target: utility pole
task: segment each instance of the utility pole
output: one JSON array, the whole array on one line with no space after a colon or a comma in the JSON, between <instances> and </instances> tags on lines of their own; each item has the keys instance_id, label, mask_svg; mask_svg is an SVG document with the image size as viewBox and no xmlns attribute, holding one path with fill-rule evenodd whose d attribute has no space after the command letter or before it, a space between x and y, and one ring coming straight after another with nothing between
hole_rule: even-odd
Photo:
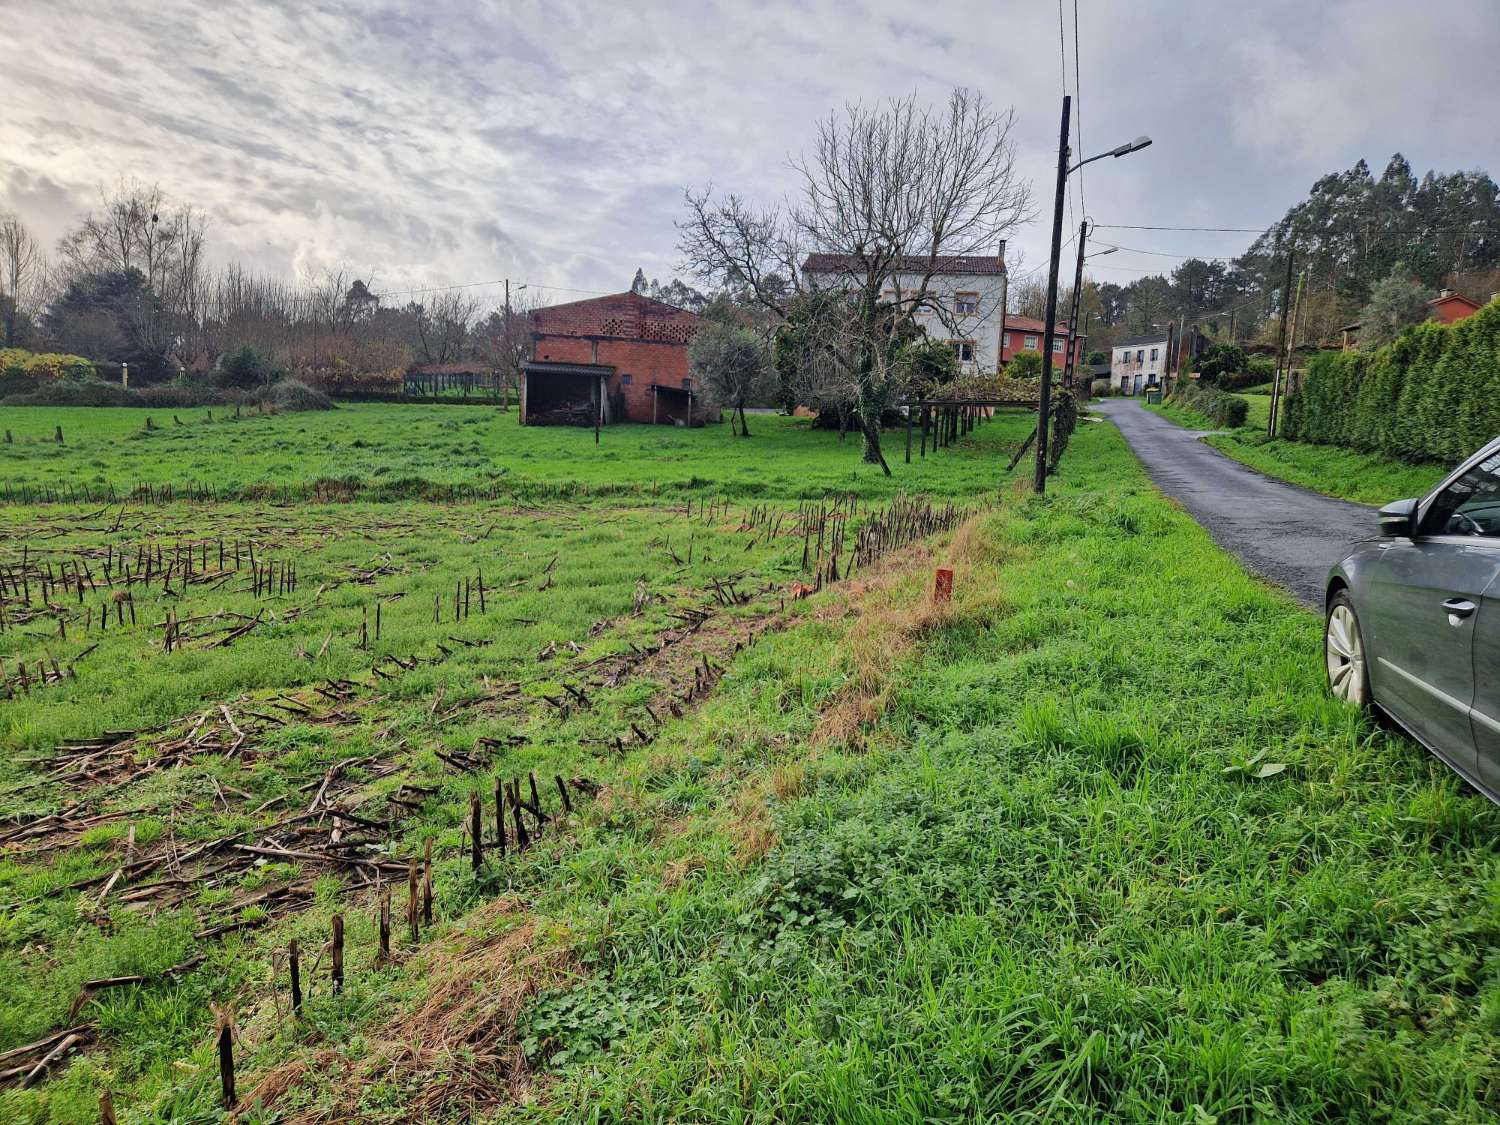
<instances>
[{"instance_id":1,"label":"utility pole","mask_svg":"<svg viewBox=\"0 0 1500 1125\"><path fill-rule=\"evenodd\" d=\"M1069 321L1068 337L1065 346L1067 350L1065 355L1063 384L1065 388L1072 389L1073 383L1077 320L1079 308L1083 266L1088 225L1086 218L1080 224L1079 230L1074 283Z\"/></svg>"},{"instance_id":2,"label":"utility pole","mask_svg":"<svg viewBox=\"0 0 1500 1125\"><path fill-rule=\"evenodd\" d=\"M1061 235L1069 157L1068 142L1070 122L1071 96L1063 95L1050 260L1041 374L1034 474L1034 489L1037 494L1045 494L1047 470L1048 437L1051 402L1050 386L1053 363L1053 343L1056 328L1058 271L1061 248Z\"/></svg>"},{"instance_id":3,"label":"utility pole","mask_svg":"<svg viewBox=\"0 0 1500 1125\"><path fill-rule=\"evenodd\" d=\"M1291 324L1287 340L1286 355L1285 386L1288 390L1291 385L1295 350L1299 334L1299 321L1302 310L1306 273L1306 268L1299 273L1295 299L1292 307ZM1287 392L1284 390L1273 398L1270 422L1272 437L1279 420L1281 400Z\"/></svg>"},{"instance_id":4,"label":"utility pole","mask_svg":"<svg viewBox=\"0 0 1500 1125\"><path fill-rule=\"evenodd\" d=\"M1004 370L1005 359L1004 354L1006 343L1006 320L1008 309L1008 265L1005 258L1007 240L1001 239L999 245L999 258L1002 269L1001 282L1002 287L996 370L997 374Z\"/></svg>"},{"instance_id":5,"label":"utility pole","mask_svg":"<svg viewBox=\"0 0 1500 1125\"><path fill-rule=\"evenodd\" d=\"M1277 363L1273 379L1267 434L1274 438L1282 377L1282 366L1287 335L1288 315L1290 308L1294 253L1289 250L1287 255L1286 272L1282 294L1278 333L1277 356Z\"/></svg>"}]
</instances>

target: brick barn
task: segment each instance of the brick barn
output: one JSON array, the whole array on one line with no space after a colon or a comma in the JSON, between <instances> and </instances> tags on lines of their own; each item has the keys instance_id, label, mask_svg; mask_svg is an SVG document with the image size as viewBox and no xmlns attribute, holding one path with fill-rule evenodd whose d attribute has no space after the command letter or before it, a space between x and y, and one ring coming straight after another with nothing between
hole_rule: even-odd
<instances>
[{"instance_id":1,"label":"brick barn","mask_svg":"<svg viewBox=\"0 0 1500 1125\"><path fill-rule=\"evenodd\" d=\"M553 424L593 425L624 421L697 426L720 416L703 401L691 377L686 347L697 331L698 318L694 313L630 292L550 306L531 312L532 360L522 367L520 424Z\"/></svg>"}]
</instances>

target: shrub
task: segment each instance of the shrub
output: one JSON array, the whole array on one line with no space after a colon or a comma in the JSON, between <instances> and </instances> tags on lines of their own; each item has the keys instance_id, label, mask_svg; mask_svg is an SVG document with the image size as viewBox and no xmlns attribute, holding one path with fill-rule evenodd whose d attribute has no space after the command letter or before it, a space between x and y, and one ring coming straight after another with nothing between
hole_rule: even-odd
<instances>
[{"instance_id":1,"label":"shrub","mask_svg":"<svg viewBox=\"0 0 1500 1125\"><path fill-rule=\"evenodd\" d=\"M32 353L22 348L0 349L0 380L8 386L22 384L38 384L65 379L77 381L95 379L97 375L93 364L81 356L56 353Z\"/></svg>"},{"instance_id":2,"label":"shrub","mask_svg":"<svg viewBox=\"0 0 1500 1125\"><path fill-rule=\"evenodd\" d=\"M26 392L9 395L1 401L8 406L126 406L135 404L133 393L124 387L94 379L78 379L68 378L45 382Z\"/></svg>"},{"instance_id":3,"label":"shrub","mask_svg":"<svg viewBox=\"0 0 1500 1125\"><path fill-rule=\"evenodd\" d=\"M1118 393L1115 387L1108 378L1099 378L1092 381L1090 389L1093 397L1104 397L1113 395Z\"/></svg>"},{"instance_id":4,"label":"shrub","mask_svg":"<svg viewBox=\"0 0 1500 1125\"><path fill-rule=\"evenodd\" d=\"M1500 302L1493 301L1472 316L1450 325L1427 321L1405 331L1390 344L1370 352L1321 353L1310 360L1304 376L1288 397L1284 435L1311 443L1339 445L1411 461L1457 461L1500 433Z\"/></svg>"},{"instance_id":5,"label":"shrub","mask_svg":"<svg viewBox=\"0 0 1500 1125\"><path fill-rule=\"evenodd\" d=\"M317 411L334 409L334 405L327 395L304 384L293 380L286 380L274 384L258 397L263 404L277 411Z\"/></svg>"},{"instance_id":6,"label":"shrub","mask_svg":"<svg viewBox=\"0 0 1500 1125\"><path fill-rule=\"evenodd\" d=\"M1222 428L1236 428L1245 424L1248 411L1248 402L1244 399L1225 392L1211 385L1183 380L1171 394L1171 401L1185 408L1204 415L1215 425Z\"/></svg>"},{"instance_id":7,"label":"shrub","mask_svg":"<svg viewBox=\"0 0 1500 1125\"><path fill-rule=\"evenodd\" d=\"M274 361L269 355L250 345L245 345L222 356L216 374L216 381L220 386L244 389L252 389L274 382L281 374Z\"/></svg>"},{"instance_id":8,"label":"shrub","mask_svg":"<svg viewBox=\"0 0 1500 1125\"><path fill-rule=\"evenodd\" d=\"M1247 374L1248 361L1244 351L1237 346L1229 343L1216 343L1206 349L1198 359L1197 368L1203 380L1223 385L1226 377Z\"/></svg>"},{"instance_id":9,"label":"shrub","mask_svg":"<svg viewBox=\"0 0 1500 1125\"><path fill-rule=\"evenodd\" d=\"M1005 366L1005 374L1014 379L1032 379L1039 378L1043 366L1041 354L1034 351L1024 350L1013 355Z\"/></svg>"}]
</instances>

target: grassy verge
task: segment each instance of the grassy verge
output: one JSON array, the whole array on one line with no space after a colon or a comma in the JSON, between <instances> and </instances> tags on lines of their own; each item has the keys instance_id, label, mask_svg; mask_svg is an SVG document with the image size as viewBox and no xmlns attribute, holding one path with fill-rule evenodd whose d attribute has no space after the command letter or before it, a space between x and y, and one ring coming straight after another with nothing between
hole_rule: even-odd
<instances>
[{"instance_id":1,"label":"grassy verge","mask_svg":"<svg viewBox=\"0 0 1500 1125\"><path fill-rule=\"evenodd\" d=\"M1260 472L1330 496L1376 506L1401 498L1425 495L1452 467L1435 464L1411 464L1335 446L1323 446L1265 437L1270 396L1240 393L1250 404L1247 425L1231 432L1213 432L1201 439L1228 456ZM1212 422L1200 414L1174 404L1144 407L1185 428L1214 431Z\"/></svg>"},{"instance_id":2,"label":"grassy verge","mask_svg":"<svg viewBox=\"0 0 1500 1125\"><path fill-rule=\"evenodd\" d=\"M735 684L739 711L717 741L768 745L777 770L797 769L799 799L769 801L778 844L758 870L742 875L719 865L716 845L687 885L640 888L639 901L603 916L583 898L558 902L591 966L593 995L673 994L678 1002L626 1029L603 1057L568 1058L545 1103L514 1114L527 1120L603 1118L812 1121L1059 1119L1072 1121L1426 1119L1438 1105L1451 1120L1479 1120L1500 1108L1500 978L1491 952L1500 938L1500 814L1411 743L1378 731L1322 691L1316 620L1248 577L1151 489L1112 428L1088 427L1073 440L1068 474L1046 501L1015 502L983 520L952 551L960 591L952 612L922 618L925 574L893 594L919 622L911 654L862 690L877 717L853 740L808 753L810 719L763 727L771 698L806 698L812 682L780 655ZM860 671L857 654L839 662L846 681Z\"/></svg>"}]
</instances>

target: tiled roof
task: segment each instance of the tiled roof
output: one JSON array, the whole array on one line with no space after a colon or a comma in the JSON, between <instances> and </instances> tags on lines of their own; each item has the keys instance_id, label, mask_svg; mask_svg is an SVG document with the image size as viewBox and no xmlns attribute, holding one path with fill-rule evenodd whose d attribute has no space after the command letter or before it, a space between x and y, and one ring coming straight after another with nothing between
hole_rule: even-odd
<instances>
[{"instance_id":1,"label":"tiled roof","mask_svg":"<svg viewBox=\"0 0 1500 1125\"><path fill-rule=\"evenodd\" d=\"M897 259L892 266L892 272L926 274L930 268L933 275L1003 275L1006 271L1004 261L997 256L967 255L937 256L934 260L925 255L906 255ZM856 255L832 253L811 253L802 264L803 273L835 275L858 271L861 267Z\"/></svg>"},{"instance_id":2,"label":"tiled roof","mask_svg":"<svg viewBox=\"0 0 1500 1125\"><path fill-rule=\"evenodd\" d=\"M1007 315L1003 326L1007 332L1012 330L1040 334L1045 334L1045 321L1014 315ZM1054 329L1055 335L1065 337L1069 335L1068 327L1064 320L1060 319Z\"/></svg>"}]
</instances>

